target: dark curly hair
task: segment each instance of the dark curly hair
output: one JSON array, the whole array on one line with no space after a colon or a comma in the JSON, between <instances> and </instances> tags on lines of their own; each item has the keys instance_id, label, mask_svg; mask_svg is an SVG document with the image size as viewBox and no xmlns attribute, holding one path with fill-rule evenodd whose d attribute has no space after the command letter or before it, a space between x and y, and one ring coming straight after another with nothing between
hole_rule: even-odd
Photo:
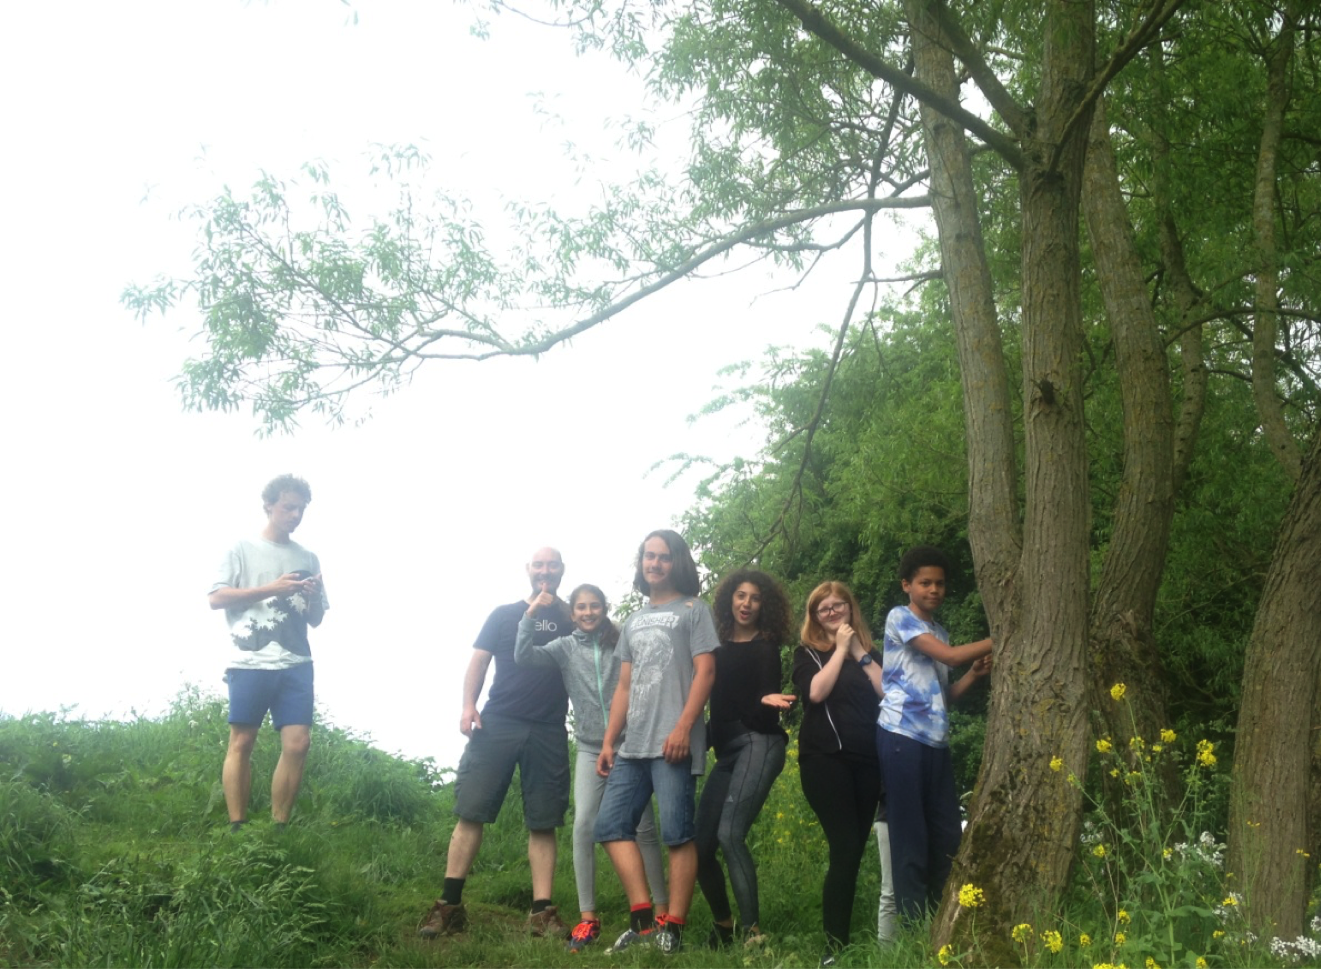
<instances>
[{"instance_id":1,"label":"dark curly hair","mask_svg":"<svg viewBox=\"0 0 1321 969\"><path fill-rule=\"evenodd\" d=\"M644 577L642 566L646 541L655 538L660 538L666 543L671 557L672 567L669 581L673 588L683 596L694 597L698 595L700 590L700 581L697 568L688 545L682 536L670 529L659 529L649 533L639 545L635 565L635 576L633 584L635 590L647 596L651 594L650 585Z\"/></svg>"},{"instance_id":2,"label":"dark curly hair","mask_svg":"<svg viewBox=\"0 0 1321 969\"><path fill-rule=\"evenodd\" d=\"M283 474L271 480L263 489L261 495L264 506L270 506L277 503L284 492L292 492L300 496L305 503L311 503L311 488L305 480L292 474Z\"/></svg>"},{"instance_id":3,"label":"dark curly hair","mask_svg":"<svg viewBox=\"0 0 1321 969\"><path fill-rule=\"evenodd\" d=\"M609 604L604 594L600 588L592 584L584 583L575 587L568 597L568 602L571 612L576 601L581 594L588 593L596 596L601 603L604 611L603 624L599 630L601 638L601 646L608 649L613 649L620 637L620 631L610 618L609 613Z\"/></svg>"},{"instance_id":4,"label":"dark curly hair","mask_svg":"<svg viewBox=\"0 0 1321 969\"><path fill-rule=\"evenodd\" d=\"M736 624L731 603L735 593L742 584L749 583L757 587L761 594L761 607L757 620L757 629L762 638L777 646L789 643L793 624L792 609L785 591L771 575L756 569L742 568L724 577L714 591L713 610L719 636L723 642L732 637Z\"/></svg>"},{"instance_id":5,"label":"dark curly hair","mask_svg":"<svg viewBox=\"0 0 1321 969\"><path fill-rule=\"evenodd\" d=\"M930 566L941 568L947 580L951 577L951 565L949 559L941 550L931 546L918 546L907 551L901 559L899 567L899 575L902 581L911 581L921 568Z\"/></svg>"}]
</instances>

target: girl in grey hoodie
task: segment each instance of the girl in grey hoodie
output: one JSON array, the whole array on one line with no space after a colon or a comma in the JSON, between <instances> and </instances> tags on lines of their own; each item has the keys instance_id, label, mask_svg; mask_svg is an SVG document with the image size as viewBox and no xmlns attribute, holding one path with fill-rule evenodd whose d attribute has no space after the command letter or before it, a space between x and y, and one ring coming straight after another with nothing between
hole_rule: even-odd
<instances>
[{"instance_id":1,"label":"girl in grey hoodie","mask_svg":"<svg viewBox=\"0 0 1321 969\"><path fill-rule=\"evenodd\" d=\"M615 652L620 632L609 618L605 595L595 585L583 584L574 589L568 598L575 631L539 647L532 642L539 610L555 601L551 593L541 592L520 620L515 648L516 663L558 666L574 710L574 735L577 751L574 773L574 866L582 919L572 932L567 949L576 952L600 937L595 894L596 850L593 829L607 779L595 771L609 717L609 707L619 678L620 664ZM638 826L637 837L657 915L667 911L668 894L653 808L649 803Z\"/></svg>"}]
</instances>

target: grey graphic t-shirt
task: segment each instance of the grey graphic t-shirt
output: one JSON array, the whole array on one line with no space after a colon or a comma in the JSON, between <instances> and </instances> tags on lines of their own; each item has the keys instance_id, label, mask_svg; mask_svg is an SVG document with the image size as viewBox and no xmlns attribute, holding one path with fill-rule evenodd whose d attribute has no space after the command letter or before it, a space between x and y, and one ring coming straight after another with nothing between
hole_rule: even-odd
<instances>
[{"instance_id":1,"label":"grey graphic t-shirt","mask_svg":"<svg viewBox=\"0 0 1321 969\"><path fill-rule=\"evenodd\" d=\"M661 757L665 741L677 723L687 700L694 674L693 656L716 650L719 642L711 612L706 603L696 598L683 598L658 606L648 606L629 616L624 625L617 650L621 663L632 663L625 739L619 751L620 756L637 759ZM699 716L690 733L693 773L702 774L705 764L706 739L704 719Z\"/></svg>"},{"instance_id":2,"label":"grey graphic t-shirt","mask_svg":"<svg viewBox=\"0 0 1321 969\"><path fill-rule=\"evenodd\" d=\"M301 593L290 596L273 596L242 608L224 610L235 650L229 657L226 668L282 669L311 661L307 617L309 604ZM240 540L224 557L210 591L226 587L244 589L260 587L288 573L320 574L321 568L315 555L295 542L277 543L259 537ZM320 592L323 610L330 608L323 585Z\"/></svg>"}]
</instances>

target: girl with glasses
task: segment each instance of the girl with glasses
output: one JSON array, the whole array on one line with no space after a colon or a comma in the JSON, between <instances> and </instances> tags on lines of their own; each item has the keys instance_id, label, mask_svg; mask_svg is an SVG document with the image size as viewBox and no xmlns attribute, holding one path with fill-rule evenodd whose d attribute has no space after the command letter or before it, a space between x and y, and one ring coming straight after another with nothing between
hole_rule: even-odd
<instances>
[{"instance_id":1,"label":"girl with glasses","mask_svg":"<svg viewBox=\"0 0 1321 969\"><path fill-rule=\"evenodd\" d=\"M848 944L858 871L881 795L881 779L875 741L875 727L882 691L880 654L875 650L869 628L851 591L841 582L825 582L815 588L808 598L800 645L795 653L792 680L805 708L799 739L800 780L805 797L818 818L829 847L829 863L823 886L823 921L828 947L820 965L833 966L837 952Z\"/></svg>"}]
</instances>

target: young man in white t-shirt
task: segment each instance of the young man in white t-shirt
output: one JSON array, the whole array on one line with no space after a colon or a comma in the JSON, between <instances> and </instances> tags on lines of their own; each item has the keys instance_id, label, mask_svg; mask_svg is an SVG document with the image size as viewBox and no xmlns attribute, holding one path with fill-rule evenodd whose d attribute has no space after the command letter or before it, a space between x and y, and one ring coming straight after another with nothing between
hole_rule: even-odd
<instances>
[{"instance_id":1,"label":"young man in white t-shirt","mask_svg":"<svg viewBox=\"0 0 1321 969\"><path fill-rule=\"evenodd\" d=\"M318 557L291 539L312 497L306 480L284 474L268 483L261 494L268 523L257 538L240 540L227 552L208 597L212 609L224 609L235 649L225 670L230 700L230 738L221 778L232 831L246 823L251 783L251 755L260 726L268 711L281 738L281 755L272 779L271 816L277 827L287 823L300 786L310 738L313 710L313 667L306 629L319 625L328 607Z\"/></svg>"}]
</instances>

